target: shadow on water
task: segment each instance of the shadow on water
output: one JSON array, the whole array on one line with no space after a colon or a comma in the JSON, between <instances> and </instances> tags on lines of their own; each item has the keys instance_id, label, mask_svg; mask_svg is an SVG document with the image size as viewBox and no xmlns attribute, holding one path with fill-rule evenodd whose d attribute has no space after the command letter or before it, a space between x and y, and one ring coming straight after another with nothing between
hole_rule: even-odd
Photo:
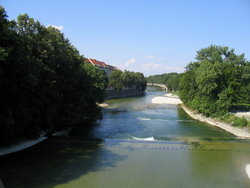
<instances>
[{"instance_id":1,"label":"shadow on water","mask_svg":"<svg viewBox=\"0 0 250 188\"><path fill-rule=\"evenodd\" d=\"M95 126L85 127L80 126L71 131L71 138L53 137L35 146L20 152L0 157L0 178L7 188L40 188L63 187L182 187L249 187L249 180L245 172L246 165L250 163L249 159L250 153L250 140L241 140L234 136L209 125L204 124L192 119L180 108L172 105L152 105L151 101L152 97L164 93L153 90L144 97L110 100L106 102L111 106L103 111L103 119L95 124ZM134 140L135 136L137 139L153 137L155 141L146 141Z\"/></svg>"},{"instance_id":2,"label":"shadow on water","mask_svg":"<svg viewBox=\"0 0 250 188\"><path fill-rule=\"evenodd\" d=\"M56 137L58 138L51 138L35 146L23 151L0 157L0 176L2 180L7 188L29 188L42 187L40 188L53 187L57 185L67 183L80 177L88 173L107 170L111 168L115 168L116 164L126 158L126 156L122 156L104 148L104 142L100 139L85 140L75 139L71 139Z\"/></svg>"}]
</instances>

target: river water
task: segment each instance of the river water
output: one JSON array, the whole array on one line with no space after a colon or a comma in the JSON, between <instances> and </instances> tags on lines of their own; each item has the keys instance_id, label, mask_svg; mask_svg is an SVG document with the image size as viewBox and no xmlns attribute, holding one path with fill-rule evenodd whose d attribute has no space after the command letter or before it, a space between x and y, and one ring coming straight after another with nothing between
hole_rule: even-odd
<instances>
[{"instance_id":1,"label":"river water","mask_svg":"<svg viewBox=\"0 0 250 188\"><path fill-rule=\"evenodd\" d=\"M179 106L152 104L151 99L156 96L161 96L165 93L154 88L148 88L145 96L125 99L108 100L109 107L103 110L103 119L97 122L89 136L68 138L54 137L23 151L0 157L0 177L6 187L45 188L55 187L76 188L81 187L92 188L121 188L137 188L152 187L156 188L181 187L250 187L250 180L246 171L250 170L250 141L240 139L215 127L191 119Z\"/></svg>"},{"instance_id":2,"label":"river water","mask_svg":"<svg viewBox=\"0 0 250 188\"><path fill-rule=\"evenodd\" d=\"M144 97L131 98L111 100L107 101L110 107L104 110L104 116L103 120L99 122L99 126L94 131L94 135L99 138L120 139L133 139L131 140L140 139L150 139L166 141L186 141L213 140L228 140L235 139L235 137L228 133L212 126L194 120L187 115L180 107L173 105L166 105L152 104L151 100L153 97L165 95L165 93L154 88L149 88Z\"/></svg>"}]
</instances>

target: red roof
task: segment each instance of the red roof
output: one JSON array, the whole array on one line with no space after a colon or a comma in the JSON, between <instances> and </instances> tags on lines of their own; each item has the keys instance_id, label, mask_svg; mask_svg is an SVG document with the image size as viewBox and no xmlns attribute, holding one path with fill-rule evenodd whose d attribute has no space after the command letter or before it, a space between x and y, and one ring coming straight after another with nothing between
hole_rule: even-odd
<instances>
[{"instance_id":1,"label":"red roof","mask_svg":"<svg viewBox=\"0 0 250 188\"><path fill-rule=\"evenodd\" d=\"M91 63L93 65L104 68L107 68L111 70L120 70L118 68L107 64L103 62L99 61L95 59L90 58L86 58L85 61L87 63Z\"/></svg>"},{"instance_id":2,"label":"red roof","mask_svg":"<svg viewBox=\"0 0 250 188\"><path fill-rule=\"evenodd\" d=\"M106 67L107 65L103 62L99 61L95 59L87 58L87 61L89 61L89 63L102 67Z\"/></svg>"}]
</instances>

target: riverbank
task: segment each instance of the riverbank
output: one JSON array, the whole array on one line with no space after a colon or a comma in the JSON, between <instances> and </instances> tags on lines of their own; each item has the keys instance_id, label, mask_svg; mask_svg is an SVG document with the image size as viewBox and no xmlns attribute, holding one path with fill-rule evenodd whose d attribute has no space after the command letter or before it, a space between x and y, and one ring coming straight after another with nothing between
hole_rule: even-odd
<instances>
[{"instance_id":1,"label":"riverbank","mask_svg":"<svg viewBox=\"0 0 250 188\"><path fill-rule=\"evenodd\" d=\"M245 119L250 120L250 112L236 112L235 115L236 116L243 118L247 118Z\"/></svg>"},{"instance_id":2,"label":"riverbank","mask_svg":"<svg viewBox=\"0 0 250 188\"><path fill-rule=\"evenodd\" d=\"M196 113L192 110L183 104L179 97L176 95L168 93L167 95L155 97L152 99L152 103L159 104L166 104L177 105L181 105L182 109L191 117L196 120L207 123L211 125L215 126L228 132L238 137L243 138L250 138L250 131L248 127L242 128L234 127L230 124L222 122L223 121L216 120L212 118L207 117L199 113Z\"/></svg>"},{"instance_id":3,"label":"riverbank","mask_svg":"<svg viewBox=\"0 0 250 188\"><path fill-rule=\"evenodd\" d=\"M12 153L20 151L26 149L43 141L48 138L44 136L42 136L37 139L33 140L29 140L21 142L17 143L19 144L3 147L4 148L0 148L0 156L6 155Z\"/></svg>"},{"instance_id":4,"label":"riverbank","mask_svg":"<svg viewBox=\"0 0 250 188\"><path fill-rule=\"evenodd\" d=\"M105 90L105 97L106 101L108 99L116 99L130 97L137 96L141 96L145 94L145 90L142 90L134 88L123 88L119 91L117 91L112 88L108 88L106 89Z\"/></svg>"},{"instance_id":5,"label":"riverbank","mask_svg":"<svg viewBox=\"0 0 250 188\"><path fill-rule=\"evenodd\" d=\"M152 98L152 103L157 104L165 104L178 105L182 104L182 102L177 95L172 94L168 93L168 94L163 95L165 96L159 96Z\"/></svg>"},{"instance_id":6,"label":"riverbank","mask_svg":"<svg viewBox=\"0 0 250 188\"><path fill-rule=\"evenodd\" d=\"M16 144L8 146L2 147L0 147L0 156L1 156L13 153L20 151L21 151L28 148L40 143L48 138L47 136L43 136L46 134L40 134L42 135L38 138L34 140L28 140L22 141ZM53 137L62 136L68 136L69 132L70 132L71 128L65 130L56 132L52 134ZM0 187L1 188L1 185Z\"/></svg>"},{"instance_id":7,"label":"riverbank","mask_svg":"<svg viewBox=\"0 0 250 188\"><path fill-rule=\"evenodd\" d=\"M192 110L183 104L181 106L184 111L190 116L194 119L199 120L199 121L209 123L211 125L215 126L224 130L232 134L241 138L250 138L250 135L249 128L240 128L234 127L230 124L229 124L216 120L212 118L210 118L198 113L196 113Z\"/></svg>"}]
</instances>

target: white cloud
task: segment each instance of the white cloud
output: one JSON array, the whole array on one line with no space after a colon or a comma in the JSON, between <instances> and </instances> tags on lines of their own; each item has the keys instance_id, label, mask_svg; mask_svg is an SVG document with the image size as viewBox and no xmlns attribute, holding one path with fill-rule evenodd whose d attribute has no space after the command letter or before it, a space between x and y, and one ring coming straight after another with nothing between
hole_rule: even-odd
<instances>
[{"instance_id":1,"label":"white cloud","mask_svg":"<svg viewBox=\"0 0 250 188\"><path fill-rule=\"evenodd\" d=\"M152 62L151 63L143 64L142 67L144 71L159 71L163 72L161 71L168 72L172 71L177 72L183 72L184 70L184 68L175 66L170 66L159 64Z\"/></svg>"},{"instance_id":2,"label":"white cloud","mask_svg":"<svg viewBox=\"0 0 250 188\"><path fill-rule=\"evenodd\" d=\"M49 25L46 27L50 27L48 26L53 27L61 31L62 29L63 31L64 26L59 26L53 25Z\"/></svg>"},{"instance_id":3,"label":"white cloud","mask_svg":"<svg viewBox=\"0 0 250 188\"><path fill-rule=\"evenodd\" d=\"M132 58L126 62L125 63L124 67L126 67L124 68L128 67L136 62L136 59L134 58Z\"/></svg>"},{"instance_id":4,"label":"white cloud","mask_svg":"<svg viewBox=\"0 0 250 188\"><path fill-rule=\"evenodd\" d=\"M155 57L153 56L146 56L143 58L148 59L153 59Z\"/></svg>"}]
</instances>

